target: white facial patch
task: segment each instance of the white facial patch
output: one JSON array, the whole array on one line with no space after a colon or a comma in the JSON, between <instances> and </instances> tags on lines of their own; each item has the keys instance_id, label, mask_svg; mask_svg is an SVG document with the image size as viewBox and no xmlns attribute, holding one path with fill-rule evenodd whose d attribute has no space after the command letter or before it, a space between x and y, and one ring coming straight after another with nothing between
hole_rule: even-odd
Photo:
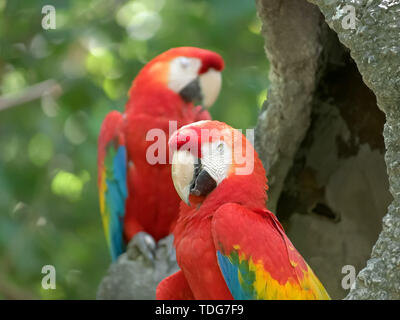
<instances>
[{"instance_id":1,"label":"white facial patch","mask_svg":"<svg viewBox=\"0 0 400 320\"><path fill-rule=\"evenodd\" d=\"M217 185L223 181L227 176L232 163L232 151L230 147L223 141L215 141L215 142L203 144L201 148L201 163L203 167L217 183Z\"/></svg>"},{"instance_id":2,"label":"white facial patch","mask_svg":"<svg viewBox=\"0 0 400 320\"><path fill-rule=\"evenodd\" d=\"M201 60L196 58L192 58L181 56L174 59L170 62L169 78L168 83L168 87L175 92L178 93L191 82L198 77L198 73L201 67Z\"/></svg>"}]
</instances>

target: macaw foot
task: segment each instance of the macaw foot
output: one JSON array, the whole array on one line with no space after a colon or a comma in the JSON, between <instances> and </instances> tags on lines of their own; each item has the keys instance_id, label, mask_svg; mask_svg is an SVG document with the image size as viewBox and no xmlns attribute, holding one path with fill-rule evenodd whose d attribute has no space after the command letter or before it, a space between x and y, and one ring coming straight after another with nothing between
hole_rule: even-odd
<instances>
[{"instance_id":1,"label":"macaw foot","mask_svg":"<svg viewBox=\"0 0 400 320\"><path fill-rule=\"evenodd\" d=\"M170 234L170 235L158 241L157 247L163 250L161 250L163 258L162 259L166 261L168 265L168 269L177 269L176 252L173 244L174 238L172 234Z\"/></svg>"},{"instance_id":2,"label":"macaw foot","mask_svg":"<svg viewBox=\"0 0 400 320\"><path fill-rule=\"evenodd\" d=\"M146 260L152 264L154 264L155 260L156 247L156 243L153 237L149 234L145 232L138 232L131 240L128 245L127 252L128 258L132 260L136 260L139 256L143 256Z\"/></svg>"}]
</instances>

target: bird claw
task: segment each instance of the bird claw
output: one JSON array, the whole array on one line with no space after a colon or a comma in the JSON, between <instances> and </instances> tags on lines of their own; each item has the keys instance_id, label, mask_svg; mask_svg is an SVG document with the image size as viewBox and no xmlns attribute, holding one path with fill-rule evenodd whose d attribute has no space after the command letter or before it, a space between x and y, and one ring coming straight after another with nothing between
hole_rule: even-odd
<instances>
[{"instance_id":1,"label":"bird claw","mask_svg":"<svg viewBox=\"0 0 400 320\"><path fill-rule=\"evenodd\" d=\"M154 265L155 259L156 243L152 236L145 232L138 232L129 243L127 252L128 256L131 260L135 260L138 256L142 255L147 261Z\"/></svg>"},{"instance_id":2,"label":"bird claw","mask_svg":"<svg viewBox=\"0 0 400 320\"><path fill-rule=\"evenodd\" d=\"M158 248L166 248L163 250L165 253L167 263L168 261L168 266L173 268L177 265L176 256L176 252L173 244L174 238L172 234L168 236L160 240L159 239L158 245L157 243Z\"/></svg>"}]
</instances>

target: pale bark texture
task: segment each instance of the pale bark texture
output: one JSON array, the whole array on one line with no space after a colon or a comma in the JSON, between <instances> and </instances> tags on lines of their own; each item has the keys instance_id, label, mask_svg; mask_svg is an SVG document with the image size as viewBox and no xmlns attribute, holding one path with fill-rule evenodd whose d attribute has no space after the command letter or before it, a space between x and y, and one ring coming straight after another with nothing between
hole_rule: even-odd
<instances>
[{"instance_id":1,"label":"pale bark texture","mask_svg":"<svg viewBox=\"0 0 400 320\"><path fill-rule=\"evenodd\" d=\"M141 253L139 255L133 240L128 244L127 251L120 256L117 261L111 264L106 275L102 280L97 291L97 300L154 300L158 283L163 279L179 270L175 257L175 251L173 247L173 236L171 235L158 241L155 253L155 258L153 262L147 261Z\"/></svg>"},{"instance_id":2,"label":"pale bark texture","mask_svg":"<svg viewBox=\"0 0 400 320\"><path fill-rule=\"evenodd\" d=\"M262 22L266 53L270 63L270 89L256 128L256 148L266 168L270 186L268 207L277 213L293 242L320 278L333 298L362 299L400 299L400 1L356 0L352 1L316 0L308 2L304 0L256 0L257 10ZM342 287L342 268L351 264L359 273L350 292ZM349 12L345 5L352 5L356 17L354 25L349 28Z\"/></svg>"}]
</instances>

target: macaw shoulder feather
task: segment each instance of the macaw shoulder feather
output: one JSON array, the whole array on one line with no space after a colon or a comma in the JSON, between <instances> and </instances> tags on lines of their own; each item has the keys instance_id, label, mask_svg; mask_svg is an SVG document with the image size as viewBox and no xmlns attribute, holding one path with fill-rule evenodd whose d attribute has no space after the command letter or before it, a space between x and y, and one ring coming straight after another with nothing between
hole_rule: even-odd
<instances>
[{"instance_id":1,"label":"macaw shoulder feather","mask_svg":"<svg viewBox=\"0 0 400 320\"><path fill-rule=\"evenodd\" d=\"M329 299L329 296L316 276L286 236L281 225L273 214L265 209L251 210L238 204L228 203L219 208L214 215L212 223L212 231L219 267L227 285L235 299L260 299L264 300L275 299Z\"/></svg>"}]
</instances>

